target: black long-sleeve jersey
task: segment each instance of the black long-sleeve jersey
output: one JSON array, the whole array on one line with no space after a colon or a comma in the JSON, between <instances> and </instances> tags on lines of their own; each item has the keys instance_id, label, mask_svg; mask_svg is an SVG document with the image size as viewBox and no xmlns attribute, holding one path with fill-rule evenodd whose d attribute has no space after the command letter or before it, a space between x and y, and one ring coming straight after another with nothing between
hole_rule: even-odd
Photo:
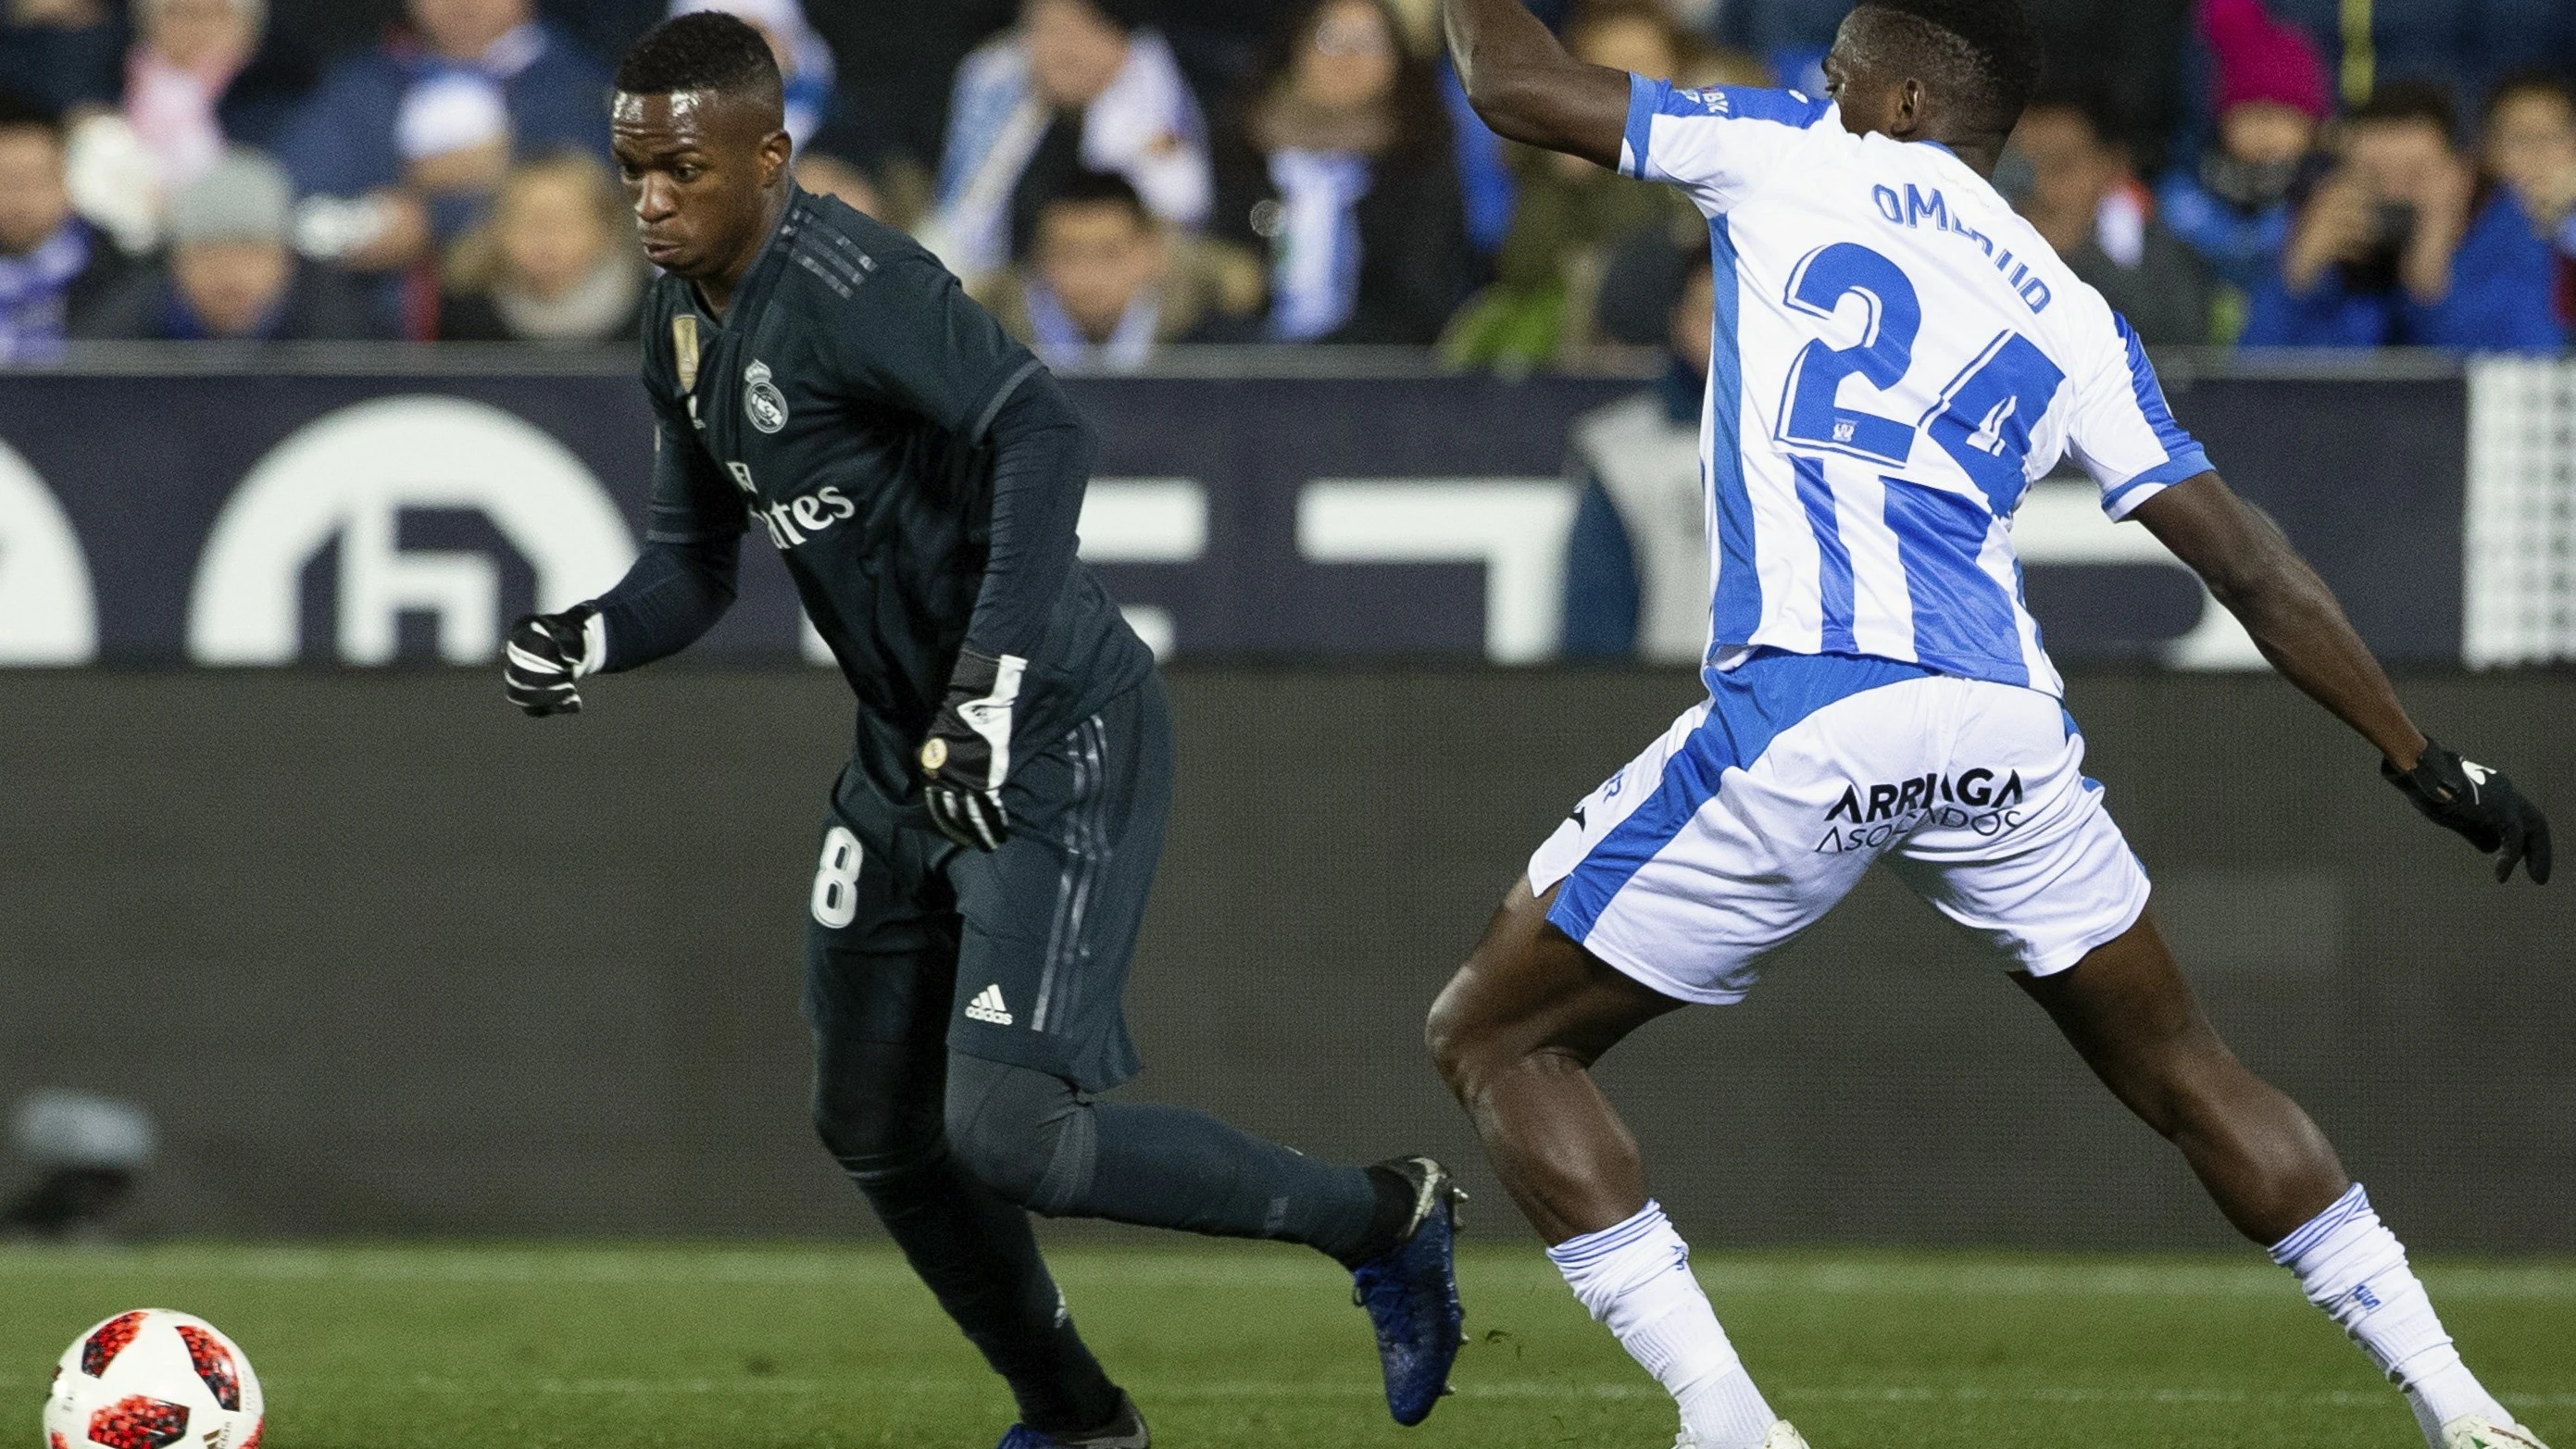
<instances>
[{"instance_id":1,"label":"black long-sleeve jersey","mask_svg":"<svg viewBox=\"0 0 2576 1449\"><path fill-rule=\"evenodd\" d=\"M692 643L731 602L740 535L756 527L780 550L807 611L859 700L856 759L870 783L889 803L918 803L917 757L962 645L1028 660L1015 736L1033 742L1053 739L1143 677L1153 661L1096 578L1075 556L1075 530L1092 454L1089 436L1043 365L963 293L955 278L912 240L836 201L797 191L720 323L684 279L663 277L647 296L644 376L661 428L646 552L623 582L597 602L607 629L607 672L630 669Z\"/></svg>"}]
</instances>

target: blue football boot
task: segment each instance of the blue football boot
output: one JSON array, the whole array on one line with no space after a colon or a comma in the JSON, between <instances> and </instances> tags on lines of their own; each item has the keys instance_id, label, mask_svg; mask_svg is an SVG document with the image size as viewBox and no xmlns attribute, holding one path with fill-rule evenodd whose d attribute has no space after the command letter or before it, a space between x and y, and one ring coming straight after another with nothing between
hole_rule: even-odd
<instances>
[{"instance_id":1,"label":"blue football boot","mask_svg":"<svg viewBox=\"0 0 2576 1449\"><path fill-rule=\"evenodd\" d=\"M1443 1167L1429 1157L1408 1157L1379 1164L1405 1178L1414 1188L1414 1209L1398 1246L1354 1269L1354 1302L1370 1314L1381 1359L1387 1404L1398 1425L1420 1424L1447 1392L1450 1370L1465 1340L1463 1313L1455 1270L1456 1204L1465 1198Z\"/></svg>"},{"instance_id":2,"label":"blue football boot","mask_svg":"<svg viewBox=\"0 0 2576 1449\"><path fill-rule=\"evenodd\" d=\"M1131 1399L1122 1391L1120 1395L1119 1415L1106 1426L1076 1435L1058 1434L1035 1430L1024 1424L1012 1425L996 1449L1149 1449L1150 1436L1144 1420Z\"/></svg>"}]
</instances>

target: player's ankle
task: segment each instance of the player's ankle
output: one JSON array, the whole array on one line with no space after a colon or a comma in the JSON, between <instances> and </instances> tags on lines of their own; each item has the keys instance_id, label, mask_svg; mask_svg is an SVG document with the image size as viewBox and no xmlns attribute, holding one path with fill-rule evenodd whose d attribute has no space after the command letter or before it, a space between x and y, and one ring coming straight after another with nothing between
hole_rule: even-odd
<instances>
[{"instance_id":1,"label":"player's ankle","mask_svg":"<svg viewBox=\"0 0 2576 1449\"><path fill-rule=\"evenodd\" d=\"M1123 1390L1103 1379L1097 1386L1086 1386L1085 1391L1056 1400L1042 1408L1033 1408L1024 1401L1021 1406L1021 1421L1032 1429L1059 1438L1077 1440L1105 1437L1123 1428L1136 1413L1131 1399Z\"/></svg>"},{"instance_id":2,"label":"player's ankle","mask_svg":"<svg viewBox=\"0 0 2576 1449\"><path fill-rule=\"evenodd\" d=\"M1416 1185L1391 1166L1379 1164L1364 1168L1376 1196L1364 1238L1348 1250L1334 1255L1345 1267L1354 1269L1402 1246L1413 1219L1416 1203Z\"/></svg>"}]
</instances>

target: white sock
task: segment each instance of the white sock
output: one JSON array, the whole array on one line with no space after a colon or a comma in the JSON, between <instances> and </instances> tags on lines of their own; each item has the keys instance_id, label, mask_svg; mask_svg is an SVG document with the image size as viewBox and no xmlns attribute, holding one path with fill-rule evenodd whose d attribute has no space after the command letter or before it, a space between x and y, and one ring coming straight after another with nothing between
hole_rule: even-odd
<instances>
[{"instance_id":1,"label":"white sock","mask_svg":"<svg viewBox=\"0 0 2576 1449\"><path fill-rule=\"evenodd\" d=\"M1610 1228L1576 1238L1547 1250L1581 1303L1678 1402L1683 1426L1704 1449L1760 1449L1776 1417L1755 1386L1687 1265L1688 1248L1652 1200L1637 1215Z\"/></svg>"},{"instance_id":2,"label":"white sock","mask_svg":"<svg viewBox=\"0 0 2576 1449\"><path fill-rule=\"evenodd\" d=\"M2376 1366L2404 1391L2432 1449L2441 1449L2440 1426L2465 1414L2483 1414L2504 1425L2515 1421L2466 1368L2406 1258L2404 1248L2370 1207L2364 1188L2357 1184L2327 1210L2270 1250L2273 1260L2295 1272L2309 1300L2323 1310L2363 1348Z\"/></svg>"}]
</instances>

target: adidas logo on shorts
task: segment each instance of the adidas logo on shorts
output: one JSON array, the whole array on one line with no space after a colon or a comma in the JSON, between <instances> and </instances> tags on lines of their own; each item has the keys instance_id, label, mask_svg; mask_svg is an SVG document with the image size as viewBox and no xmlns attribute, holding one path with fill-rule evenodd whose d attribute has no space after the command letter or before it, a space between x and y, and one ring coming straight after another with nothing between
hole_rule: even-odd
<instances>
[{"instance_id":1,"label":"adidas logo on shorts","mask_svg":"<svg viewBox=\"0 0 2576 1449\"><path fill-rule=\"evenodd\" d=\"M997 984L988 985L964 1010L965 1016L971 1020L1002 1026L1014 1025L1014 1018L1006 1006Z\"/></svg>"}]
</instances>

